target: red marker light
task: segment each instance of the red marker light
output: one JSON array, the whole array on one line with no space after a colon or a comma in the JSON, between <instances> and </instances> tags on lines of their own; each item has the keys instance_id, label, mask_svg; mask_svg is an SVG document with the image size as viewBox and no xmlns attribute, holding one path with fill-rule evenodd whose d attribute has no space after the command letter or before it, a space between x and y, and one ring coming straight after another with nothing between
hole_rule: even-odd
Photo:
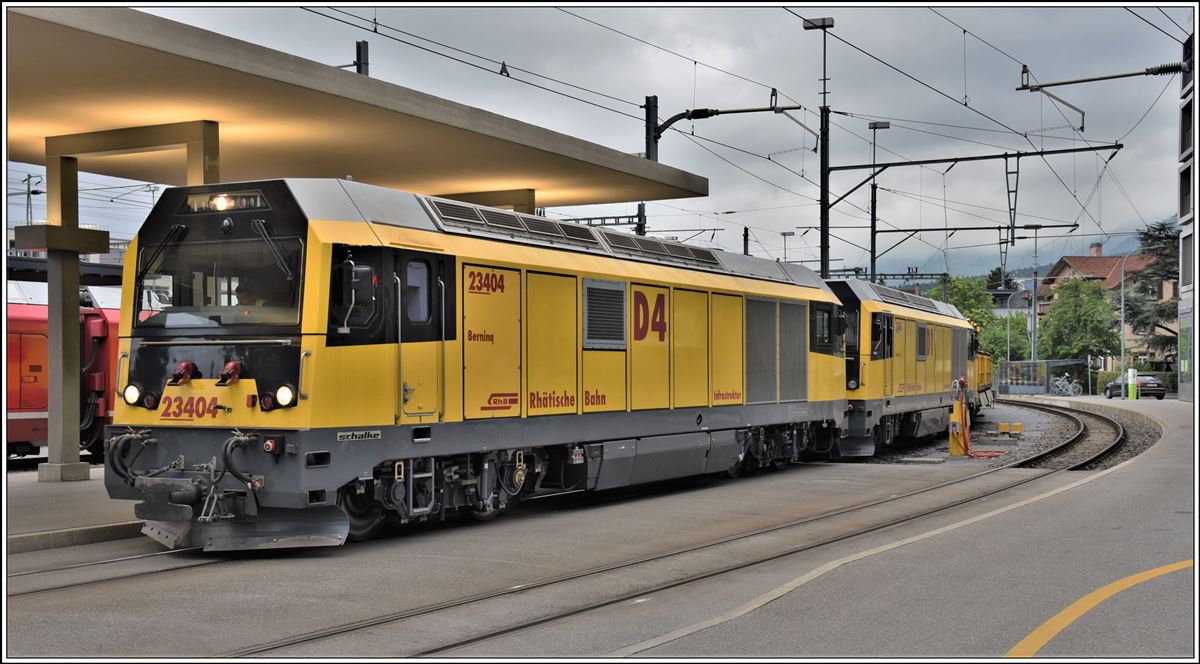
<instances>
[{"instance_id":1,"label":"red marker light","mask_svg":"<svg viewBox=\"0 0 1200 664\"><path fill-rule=\"evenodd\" d=\"M170 385L179 385L188 383L194 376L198 374L194 362L188 361L180 361L177 366L172 372L170 381L168 381Z\"/></svg>"},{"instance_id":2,"label":"red marker light","mask_svg":"<svg viewBox=\"0 0 1200 664\"><path fill-rule=\"evenodd\" d=\"M224 386L236 383L239 379L243 364L239 361L229 361L219 373L220 379L217 383L217 386Z\"/></svg>"}]
</instances>

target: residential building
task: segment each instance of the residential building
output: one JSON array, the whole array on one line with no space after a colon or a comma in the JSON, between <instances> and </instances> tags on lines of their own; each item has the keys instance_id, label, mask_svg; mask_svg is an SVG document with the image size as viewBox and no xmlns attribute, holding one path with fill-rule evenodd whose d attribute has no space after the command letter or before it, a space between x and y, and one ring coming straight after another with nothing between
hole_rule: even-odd
<instances>
[{"instance_id":1,"label":"residential building","mask_svg":"<svg viewBox=\"0 0 1200 664\"><path fill-rule=\"evenodd\" d=\"M1101 243L1092 243L1087 256L1063 256L1053 266L1037 287L1039 322L1048 312L1055 297L1055 285L1066 279L1081 279L1099 282L1105 290L1110 291L1119 299L1123 267L1127 295L1133 287L1132 277L1154 261L1153 257L1135 253L1124 256L1104 256ZM1147 330L1135 330L1127 323L1122 331L1128 358L1140 359L1160 366L1155 368L1172 371L1175 356L1152 356L1142 346L1141 337ZM1145 294L1160 300L1168 300L1179 295L1179 280L1168 280L1156 285L1153 292ZM1120 367L1120 356L1106 358L1104 369L1117 371ZM1173 322L1163 327L1172 334L1178 333L1178 325Z\"/></svg>"}]
</instances>

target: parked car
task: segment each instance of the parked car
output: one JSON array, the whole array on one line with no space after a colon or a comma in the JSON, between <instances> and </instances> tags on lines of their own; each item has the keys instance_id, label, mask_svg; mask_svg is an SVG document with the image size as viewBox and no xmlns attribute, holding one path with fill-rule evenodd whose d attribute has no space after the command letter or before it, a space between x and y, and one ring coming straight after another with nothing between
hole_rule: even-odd
<instances>
[{"instance_id":1,"label":"parked car","mask_svg":"<svg viewBox=\"0 0 1200 664\"><path fill-rule=\"evenodd\" d=\"M1160 400L1164 399L1166 392L1166 385L1155 376L1138 374L1136 379L1139 397L1144 396L1153 396ZM1124 395L1126 391L1126 375L1119 375L1115 380L1107 384L1104 390L1105 396L1110 399Z\"/></svg>"}]
</instances>

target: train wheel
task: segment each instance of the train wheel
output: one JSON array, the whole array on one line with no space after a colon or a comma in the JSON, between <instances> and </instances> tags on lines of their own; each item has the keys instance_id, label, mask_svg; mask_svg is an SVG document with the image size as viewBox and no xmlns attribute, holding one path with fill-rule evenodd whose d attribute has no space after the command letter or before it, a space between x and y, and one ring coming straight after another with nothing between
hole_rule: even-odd
<instances>
[{"instance_id":1,"label":"train wheel","mask_svg":"<svg viewBox=\"0 0 1200 664\"><path fill-rule=\"evenodd\" d=\"M384 508L367 493L359 494L352 484L339 492L337 504L347 516L349 521L349 539L356 541L365 541L373 538L378 534L385 522Z\"/></svg>"}]
</instances>

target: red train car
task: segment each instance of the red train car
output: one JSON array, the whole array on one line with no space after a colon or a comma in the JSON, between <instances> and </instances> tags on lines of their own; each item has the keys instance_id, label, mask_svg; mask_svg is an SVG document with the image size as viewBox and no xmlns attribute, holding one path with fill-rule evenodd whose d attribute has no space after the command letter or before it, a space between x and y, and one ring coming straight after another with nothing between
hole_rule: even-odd
<instances>
[{"instance_id":1,"label":"red train car","mask_svg":"<svg viewBox=\"0 0 1200 664\"><path fill-rule=\"evenodd\" d=\"M47 286L44 282L7 281L7 448L10 455L36 454L47 438L48 400L48 358L47 354L48 312ZM103 427L111 421L117 359L120 288L109 286L84 286L80 292L80 338L81 342L80 423L81 448L99 456L103 448Z\"/></svg>"}]
</instances>

